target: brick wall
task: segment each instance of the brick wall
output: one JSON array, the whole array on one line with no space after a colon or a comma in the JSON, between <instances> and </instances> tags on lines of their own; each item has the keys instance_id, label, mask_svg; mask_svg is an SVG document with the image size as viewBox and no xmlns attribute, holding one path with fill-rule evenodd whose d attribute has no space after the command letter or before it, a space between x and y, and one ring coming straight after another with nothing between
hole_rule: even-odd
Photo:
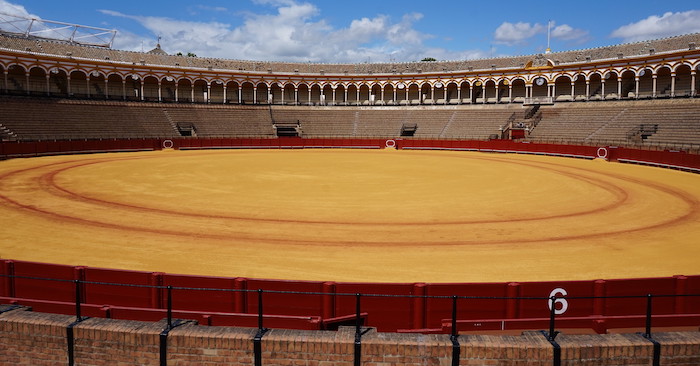
<instances>
[{"instance_id":1,"label":"brick wall","mask_svg":"<svg viewBox=\"0 0 700 366\"><path fill-rule=\"evenodd\" d=\"M74 327L74 349L75 365L160 365L160 333L166 326L165 322L145 322L91 318L84 321ZM66 329L76 318L69 316L33 312L26 308L18 308L0 314L0 365L66 365L68 360ZM254 365L253 339L258 329L245 328L200 326L191 321L170 331L167 341L167 365ZM338 331L269 330L262 340L262 365L306 365L317 366L354 365L354 328L342 328ZM447 335L379 333L371 330L362 336L362 364L368 366L411 365L451 366L452 343ZM531 331L518 335L463 335L459 336L461 357L459 365L551 365L554 352L552 346L540 332ZM562 366L573 365L651 365L654 345L639 334L571 335L563 333L555 339L561 347ZM661 364L677 366L700 365L700 332L696 331L655 333L653 338L661 344ZM0 306L0 313L9 309L5 306Z\"/></svg>"}]
</instances>

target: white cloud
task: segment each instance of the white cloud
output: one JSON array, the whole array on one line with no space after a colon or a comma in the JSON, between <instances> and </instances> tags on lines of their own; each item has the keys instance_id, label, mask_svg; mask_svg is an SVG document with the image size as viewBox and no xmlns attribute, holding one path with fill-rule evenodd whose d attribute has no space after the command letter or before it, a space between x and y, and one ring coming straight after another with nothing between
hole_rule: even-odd
<instances>
[{"instance_id":1,"label":"white cloud","mask_svg":"<svg viewBox=\"0 0 700 366\"><path fill-rule=\"evenodd\" d=\"M565 24L554 27L551 31L551 37L554 38L577 43L581 43L587 41L589 38L589 32L585 30L581 29L577 29Z\"/></svg>"},{"instance_id":2,"label":"white cloud","mask_svg":"<svg viewBox=\"0 0 700 366\"><path fill-rule=\"evenodd\" d=\"M38 17L29 13L24 7L25 6L10 3L4 0L0 0L0 12L11 15L25 17L38 18Z\"/></svg>"},{"instance_id":3,"label":"white cloud","mask_svg":"<svg viewBox=\"0 0 700 366\"><path fill-rule=\"evenodd\" d=\"M691 10L689 11L672 13L668 12L660 16L656 15L652 15L637 22L628 24L618 28L612 32L610 36L616 38L621 38L625 42L633 42L676 35L691 33L700 32L700 10Z\"/></svg>"},{"instance_id":4,"label":"white cloud","mask_svg":"<svg viewBox=\"0 0 700 366\"><path fill-rule=\"evenodd\" d=\"M320 17L320 10L313 4L291 0L253 0L257 4L273 7L274 11L254 13L250 12L243 13L243 23L237 26L218 22L202 22L186 21L168 18L125 14L111 10L100 10L103 14L135 20L153 34L162 36L161 44L166 53L192 52L200 56L236 59L309 62L415 61L427 56L443 59L463 58L464 54L482 56L473 50L460 53L452 52L437 48L428 50L423 41L432 37L415 29L414 23L422 19L422 14L416 13L405 14L399 21L393 21L389 16L380 15L352 20L347 27L335 28ZM140 50L144 41L132 33L120 31L114 46L132 50ZM155 42L151 38L144 49L151 49Z\"/></svg>"},{"instance_id":5,"label":"white cloud","mask_svg":"<svg viewBox=\"0 0 700 366\"><path fill-rule=\"evenodd\" d=\"M546 32L547 27L537 23L533 24L522 22L514 23L504 22L494 31L494 39L496 43L505 44L511 46L525 43L526 40L540 33Z\"/></svg>"}]
</instances>

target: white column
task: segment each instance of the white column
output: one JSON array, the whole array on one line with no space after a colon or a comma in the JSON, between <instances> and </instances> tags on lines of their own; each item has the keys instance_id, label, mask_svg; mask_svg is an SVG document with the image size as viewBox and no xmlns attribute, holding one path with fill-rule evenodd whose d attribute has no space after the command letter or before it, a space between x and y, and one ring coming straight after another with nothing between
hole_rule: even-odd
<instances>
[{"instance_id":1,"label":"white column","mask_svg":"<svg viewBox=\"0 0 700 366\"><path fill-rule=\"evenodd\" d=\"M620 76L618 76L618 93L617 91L618 96L618 100L622 99L622 77Z\"/></svg>"},{"instance_id":2,"label":"white column","mask_svg":"<svg viewBox=\"0 0 700 366\"><path fill-rule=\"evenodd\" d=\"M509 103L512 103L513 102L512 93L512 84L509 83L508 87L509 87L508 95Z\"/></svg>"},{"instance_id":3,"label":"white column","mask_svg":"<svg viewBox=\"0 0 700 366\"><path fill-rule=\"evenodd\" d=\"M483 83L482 86L482 103L485 104L486 102L486 83Z\"/></svg>"},{"instance_id":4,"label":"white column","mask_svg":"<svg viewBox=\"0 0 700 366\"><path fill-rule=\"evenodd\" d=\"M238 104L242 104L242 85L239 85L238 88Z\"/></svg>"},{"instance_id":5,"label":"white column","mask_svg":"<svg viewBox=\"0 0 700 366\"><path fill-rule=\"evenodd\" d=\"M336 105L336 88L334 85L332 88L332 93L333 105Z\"/></svg>"},{"instance_id":6,"label":"white column","mask_svg":"<svg viewBox=\"0 0 700 366\"><path fill-rule=\"evenodd\" d=\"M145 100L144 93L144 81L142 80L140 80L140 97L141 101L143 101Z\"/></svg>"},{"instance_id":7,"label":"white column","mask_svg":"<svg viewBox=\"0 0 700 366\"><path fill-rule=\"evenodd\" d=\"M205 103L210 103L211 99L211 86L210 82L207 82L207 101L206 99Z\"/></svg>"},{"instance_id":8,"label":"white column","mask_svg":"<svg viewBox=\"0 0 700 366\"><path fill-rule=\"evenodd\" d=\"M657 75L655 74L653 75L652 76L652 98L656 98L657 96Z\"/></svg>"},{"instance_id":9,"label":"white column","mask_svg":"<svg viewBox=\"0 0 700 366\"><path fill-rule=\"evenodd\" d=\"M30 76L29 72L26 72L25 75L26 82L25 84L26 94L29 95L30 95Z\"/></svg>"},{"instance_id":10,"label":"white column","mask_svg":"<svg viewBox=\"0 0 700 366\"><path fill-rule=\"evenodd\" d=\"M590 98L590 80L586 80L586 94L585 99L587 102Z\"/></svg>"},{"instance_id":11,"label":"white column","mask_svg":"<svg viewBox=\"0 0 700 366\"><path fill-rule=\"evenodd\" d=\"M675 72L672 72L671 75L671 91L670 95L671 97L675 97L675 86L676 76Z\"/></svg>"},{"instance_id":12,"label":"white column","mask_svg":"<svg viewBox=\"0 0 700 366\"><path fill-rule=\"evenodd\" d=\"M158 80L158 101L161 102L162 102L162 87L161 89L162 84L161 80Z\"/></svg>"},{"instance_id":13,"label":"white column","mask_svg":"<svg viewBox=\"0 0 700 366\"><path fill-rule=\"evenodd\" d=\"M695 70L692 70L691 73L691 96L694 97L695 97L697 93L696 90L696 74Z\"/></svg>"},{"instance_id":14,"label":"white column","mask_svg":"<svg viewBox=\"0 0 700 366\"><path fill-rule=\"evenodd\" d=\"M90 84L91 76L88 74L86 78L86 82L87 90L86 92L87 98L90 98L91 94L90 89ZM30 91L28 90L27 90L28 92Z\"/></svg>"},{"instance_id":15,"label":"white column","mask_svg":"<svg viewBox=\"0 0 700 366\"><path fill-rule=\"evenodd\" d=\"M195 86L193 82L191 85L190 95L191 103L194 103L195 101L195 95L194 90L195 92Z\"/></svg>"},{"instance_id":16,"label":"white column","mask_svg":"<svg viewBox=\"0 0 700 366\"><path fill-rule=\"evenodd\" d=\"M257 104L257 86L254 86L253 89L253 104Z\"/></svg>"},{"instance_id":17,"label":"white column","mask_svg":"<svg viewBox=\"0 0 700 366\"><path fill-rule=\"evenodd\" d=\"M601 82L601 94L602 100L605 100L605 79L602 79Z\"/></svg>"},{"instance_id":18,"label":"white column","mask_svg":"<svg viewBox=\"0 0 700 366\"><path fill-rule=\"evenodd\" d=\"M638 99L639 97L639 77L637 76L635 76L635 99Z\"/></svg>"},{"instance_id":19,"label":"white column","mask_svg":"<svg viewBox=\"0 0 700 366\"><path fill-rule=\"evenodd\" d=\"M123 100L126 100L126 79L122 79L122 96ZM70 96L70 92L69 90L69 94Z\"/></svg>"},{"instance_id":20,"label":"white column","mask_svg":"<svg viewBox=\"0 0 700 366\"><path fill-rule=\"evenodd\" d=\"M575 83L573 80L570 85L571 87L571 100L574 101L575 99Z\"/></svg>"},{"instance_id":21,"label":"white column","mask_svg":"<svg viewBox=\"0 0 700 366\"><path fill-rule=\"evenodd\" d=\"M223 87L223 103L221 104L226 104L227 102L227 84L224 84Z\"/></svg>"},{"instance_id":22,"label":"white column","mask_svg":"<svg viewBox=\"0 0 700 366\"><path fill-rule=\"evenodd\" d=\"M105 99L109 99L109 92L108 77L105 77L104 89L105 91Z\"/></svg>"},{"instance_id":23,"label":"white column","mask_svg":"<svg viewBox=\"0 0 700 366\"><path fill-rule=\"evenodd\" d=\"M431 104L435 104L435 87L431 85Z\"/></svg>"},{"instance_id":24,"label":"white column","mask_svg":"<svg viewBox=\"0 0 700 366\"><path fill-rule=\"evenodd\" d=\"M470 104L473 103L473 86L474 85L470 84L469 89L469 102Z\"/></svg>"},{"instance_id":25,"label":"white column","mask_svg":"<svg viewBox=\"0 0 700 366\"><path fill-rule=\"evenodd\" d=\"M395 86L393 88L393 95L392 102L395 106L397 103L396 103L397 101L397 90Z\"/></svg>"},{"instance_id":26,"label":"white column","mask_svg":"<svg viewBox=\"0 0 700 366\"><path fill-rule=\"evenodd\" d=\"M312 103L311 98L312 94L311 92L312 88L310 86L308 89L308 105L311 105Z\"/></svg>"},{"instance_id":27,"label":"white column","mask_svg":"<svg viewBox=\"0 0 700 366\"><path fill-rule=\"evenodd\" d=\"M443 86L443 104L446 105L447 105L448 101L447 100L447 85Z\"/></svg>"},{"instance_id":28,"label":"white column","mask_svg":"<svg viewBox=\"0 0 700 366\"><path fill-rule=\"evenodd\" d=\"M298 88L299 87L295 86L294 91L294 105L298 105Z\"/></svg>"},{"instance_id":29,"label":"white column","mask_svg":"<svg viewBox=\"0 0 700 366\"><path fill-rule=\"evenodd\" d=\"M461 87L461 85L459 85L457 91L458 89L458 104L462 104Z\"/></svg>"},{"instance_id":30,"label":"white column","mask_svg":"<svg viewBox=\"0 0 700 366\"><path fill-rule=\"evenodd\" d=\"M176 80L175 87L175 101L176 103L179 102L179 84Z\"/></svg>"},{"instance_id":31,"label":"white column","mask_svg":"<svg viewBox=\"0 0 700 366\"><path fill-rule=\"evenodd\" d=\"M359 106L360 102L360 87L358 87L357 90L357 99L356 101Z\"/></svg>"}]
</instances>

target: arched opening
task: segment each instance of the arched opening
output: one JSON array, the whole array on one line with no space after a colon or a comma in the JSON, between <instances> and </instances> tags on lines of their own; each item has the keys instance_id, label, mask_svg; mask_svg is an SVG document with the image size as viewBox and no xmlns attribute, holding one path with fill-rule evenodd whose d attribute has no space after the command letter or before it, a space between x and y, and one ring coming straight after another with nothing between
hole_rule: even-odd
<instances>
[{"instance_id":1,"label":"arched opening","mask_svg":"<svg viewBox=\"0 0 700 366\"><path fill-rule=\"evenodd\" d=\"M583 74L579 74L574 77L574 90L573 101L586 101L586 76Z\"/></svg>"},{"instance_id":2,"label":"arched opening","mask_svg":"<svg viewBox=\"0 0 700 366\"><path fill-rule=\"evenodd\" d=\"M497 97L496 82L493 80L487 80L484 85L485 85L485 89L483 91L486 104L487 103L496 103L497 101Z\"/></svg>"},{"instance_id":3,"label":"arched opening","mask_svg":"<svg viewBox=\"0 0 700 366\"><path fill-rule=\"evenodd\" d=\"M283 101L282 99L283 104L289 105L293 105L296 104L295 93L295 88L293 84L287 83L289 84L285 84L282 90L282 95Z\"/></svg>"},{"instance_id":4,"label":"arched opening","mask_svg":"<svg viewBox=\"0 0 700 366\"><path fill-rule=\"evenodd\" d=\"M691 96L692 88L692 83L691 67L686 64L677 67L675 73L676 73L674 87L674 97L687 97Z\"/></svg>"},{"instance_id":5,"label":"arched opening","mask_svg":"<svg viewBox=\"0 0 700 366\"><path fill-rule=\"evenodd\" d=\"M619 84L620 86L618 75L615 71L610 71L604 75L603 80L603 99L619 99Z\"/></svg>"},{"instance_id":6,"label":"arched opening","mask_svg":"<svg viewBox=\"0 0 700 366\"><path fill-rule=\"evenodd\" d=\"M431 87L429 84L425 83L423 84L422 84L420 89L419 104L431 104L433 101L431 91Z\"/></svg>"},{"instance_id":7,"label":"arched opening","mask_svg":"<svg viewBox=\"0 0 700 366\"><path fill-rule=\"evenodd\" d=\"M152 102L159 102L159 88L158 79L154 76L149 75L144 78L143 83L143 99L141 100Z\"/></svg>"},{"instance_id":8,"label":"arched opening","mask_svg":"<svg viewBox=\"0 0 700 366\"><path fill-rule=\"evenodd\" d=\"M321 97L322 93L321 86L317 84L313 84L310 89L311 93L310 100L310 105L319 105L321 101Z\"/></svg>"},{"instance_id":9,"label":"arched opening","mask_svg":"<svg viewBox=\"0 0 700 366\"><path fill-rule=\"evenodd\" d=\"M63 69L54 68L49 71L49 95L59 97L64 97L64 98L69 96L68 89L68 85L67 74Z\"/></svg>"},{"instance_id":10,"label":"arched opening","mask_svg":"<svg viewBox=\"0 0 700 366\"><path fill-rule=\"evenodd\" d=\"M264 83L259 83L257 86L256 100L256 104L268 104L271 102L268 100L269 94L269 90L268 86Z\"/></svg>"},{"instance_id":11,"label":"arched opening","mask_svg":"<svg viewBox=\"0 0 700 366\"><path fill-rule=\"evenodd\" d=\"M137 75L131 75L127 77L126 88L126 100L135 101L140 101L142 97L142 83L140 77ZM71 86L72 84L72 74L71 76Z\"/></svg>"},{"instance_id":12,"label":"arched opening","mask_svg":"<svg viewBox=\"0 0 700 366\"><path fill-rule=\"evenodd\" d=\"M176 102L176 95L175 91L176 87L176 83L175 78L171 76L167 76L161 80L161 97L163 102Z\"/></svg>"},{"instance_id":13,"label":"arched opening","mask_svg":"<svg viewBox=\"0 0 700 366\"><path fill-rule=\"evenodd\" d=\"M461 98L460 103L471 103L470 92L470 88L471 84L466 81L461 83L459 87L460 89Z\"/></svg>"},{"instance_id":14,"label":"arched opening","mask_svg":"<svg viewBox=\"0 0 700 366\"><path fill-rule=\"evenodd\" d=\"M227 86L226 99L226 103L236 104L240 104L239 95L239 85L237 82L233 81L229 81L226 85Z\"/></svg>"},{"instance_id":15,"label":"arched opening","mask_svg":"<svg viewBox=\"0 0 700 366\"><path fill-rule=\"evenodd\" d=\"M265 98L270 100L270 104L282 104L282 99L283 90L281 86L277 83L272 83L270 86L270 91L268 96L269 97Z\"/></svg>"},{"instance_id":16,"label":"arched opening","mask_svg":"<svg viewBox=\"0 0 700 366\"><path fill-rule=\"evenodd\" d=\"M531 97L540 99L545 98L549 96L549 92L550 84L546 77L541 76L533 78L532 85L532 93Z\"/></svg>"},{"instance_id":17,"label":"arched opening","mask_svg":"<svg viewBox=\"0 0 700 366\"><path fill-rule=\"evenodd\" d=\"M90 98L95 99L106 99L107 95L107 87L105 81L105 76L101 73L97 71L92 71L94 72L89 73L88 84L88 93Z\"/></svg>"},{"instance_id":18,"label":"arched opening","mask_svg":"<svg viewBox=\"0 0 700 366\"><path fill-rule=\"evenodd\" d=\"M408 94L408 86L404 83L401 82L397 84L395 89L396 93L396 99L395 104L398 105L406 105L409 103Z\"/></svg>"},{"instance_id":19,"label":"arched opening","mask_svg":"<svg viewBox=\"0 0 700 366\"><path fill-rule=\"evenodd\" d=\"M598 73L593 73L589 79L589 86L587 96L588 94L588 100L602 100L602 76Z\"/></svg>"},{"instance_id":20,"label":"arched opening","mask_svg":"<svg viewBox=\"0 0 700 366\"><path fill-rule=\"evenodd\" d=\"M346 105L347 104L346 95L346 89L344 85L337 85L335 92L336 94L336 104L342 105Z\"/></svg>"},{"instance_id":21,"label":"arched opening","mask_svg":"<svg viewBox=\"0 0 700 366\"><path fill-rule=\"evenodd\" d=\"M352 84L347 86L347 104L350 105L357 105L358 103L358 89L356 85Z\"/></svg>"},{"instance_id":22,"label":"arched opening","mask_svg":"<svg viewBox=\"0 0 700 366\"><path fill-rule=\"evenodd\" d=\"M333 88L329 85L325 85L323 88L322 104L325 105L332 105L334 104L333 93Z\"/></svg>"},{"instance_id":23,"label":"arched opening","mask_svg":"<svg viewBox=\"0 0 700 366\"><path fill-rule=\"evenodd\" d=\"M7 88L7 86L5 83L5 69L3 65L0 65L0 93L5 93Z\"/></svg>"},{"instance_id":24,"label":"arched opening","mask_svg":"<svg viewBox=\"0 0 700 366\"><path fill-rule=\"evenodd\" d=\"M554 99L556 101L572 101L571 84L571 80L569 76L565 75L561 75L555 79L554 86L555 90Z\"/></svg>"},{"instance_id":25,"label":"arched opening","mask_svg":"<svg viewBox=\"0 0 700 366\"><path fill-rule=\"evenodd\" d=\"M433 86L433 95L432 97L435 104L445 104L446 102L446 98L445 94L446 92L446 88L444 83L440 81L437 81Z\"/></svg>"},{"instance_id":26,"label":"arched opening","mask_svg":"<svg viewBox=\"0 0 700 366\"><path fill-rule=\"evenodd\" d=\"M368 105L370 100L370 89L368 85L362 84L359 88L360 95L359 97L358 104L363 105Z\"/></svg>"},{"instance_id":27,"label":"arched opening","mask_svg":"<svg viewBox=\"0 0 700 366\"><path fill-rule=\"evenodd\" d=\"M302 105L310 105L311 102L309 97L310 93L309 90L310 92L309 86L305 84L300 84L298 87L298 94L299 104Z\"/></svg>"},{"instance_id":28,"label":"arched opening","mask_svg":"<svg viewBox=\"0 0 700 366\"><path fill-rule=\"evenodd\" d=\"M192 102L191 96L192 82L188 79L181 79L177 81L176 94L177 101L180 102L187 103Z\"/></svg>"},{"instance_id":29,"label":"arched opening","mask_svg":"<svg viewBox=\"0 0 700 366\"><path fill-rule=\"evenodd\" d=\"M457 83L453 82L450 82L446 87L447 93L446 100L446 104L458 104L459 102L459 94L458 87Z\"/></svg>"},{"instance_id":30,"label":"arched opening","mask_svg":"<svg viewBox=\"0 0 700 366\"><path fill-rule=\"evenodd\" d=\"M384 104L389 105L396 105L394 95L395 87L391 84L385 84L384 87L382 98Z\"/></svg>"},{"instance_id":31,"label":"arched opening","mask_svg":"<svg viewBox=\"0 0 700 366\"><path fill-rule=\"evenodd\" d=\"M46 74L45 70L39 67L34 67L30 69L28 77L28 94L33 95L48 95L48 90Z\"/></svg>"},{"instance_id":32,"label":"arched opening","mask_svg":"<svg viewBox=\"0 0 700 366\"><path fill-rule=\"evenodd\" d=\"M636 98L636 92L635 87L636 89L635 75L634 71L630 70L626 70L621 74L622 78L622 98Z\"/></svg>"},{"instance_id":33,"label":"arched opening","mask_svg":"<svg viewBox=\"0 0 700 366\"><path fill-rule=\"evenodd\" d=\"M672 79L671 74L671 70L669 66L665 66L658 69L656 73L656 84L655 88L656 92L654 96L657 97L665 97L667 98L671 96Z\"/></svg>"},{"instance_id":34,"label":"arched opening","mask_svg":"<svg viewBox=\"0 0 700 366\"><path fill-rule=\"evenodd\" d=\"M209 93L207 81L199 79L200 80L195 80L194 84L194 88L190 90L192 99L194 103L207 103L209 100Z\"/></svg>"},{"instance_id":35,"label":"arched opening","mask_svg":"<svg viewBox=\"0 0 700 366\"><path fill-rule=\"evenodd\" d=\"M408 100L407 104L410 105L416 105L421 103L421 97L419 87L416 83L413 83L408 86Z\"/></svg>"},{"instance_id":36,"label":"arched opening","mask_svg":"<svg viewBox=\"0 0 700 366\"><path fill-rule=\"evenodd\" d=\"M86 98L88 94L88 83L86 74L83 71L75 71L71 72L70 77L71 91L71 95L78 98Z\"/></svg>"},{"instance_id":37,"label":"arched opening","mask_svg":"<svg viewBox=\"0 0 700 366\"><path fill-rule=\"evenodd\" d=\"M377 84L373 84L371 88L371 93L369 99L370 103L368 104L373 105L379 105L383 104L383 102L381 86Z\"/></svg>"},{"instance_id":38,"label":"arched opening","mask_svg":"<svg viewBox=\"0 0 700 366\"><path fill-rule=\"evenodd\" d=\"M471 89L471 98L470 103L483 103L485 99L484 98L484 82L480 80L476 80L478 81L475 81L473 86Z\"/></svg>"},{"instance_id":39,"label":"arched opening","mask_svg":"<svg viewBox=\"0 0 700 366\"><path fill-rule=\"evenodd\" d=\"M639 81L639 85L637 98L642 99L651 98L653 95L653 89L654 85L653 80L653 72L650 68L646 68L638 72Z\"/></svg>"},{"instance_id":40,"label":"arched opening","mask_svg":"<svg viewBox=\"0 0 700 366\"><path fill-rule=\"evenodd\" d=\"M518 78L511 81L511 85L512 91L511 93L513 102L516 103L523 103L526 97L526 85L525 80L521 78Z\"/></svg>"},{"instance_id":41,"label":"arched opening","mask_svg":"<svg viewBox=\"0 0 700 366\"><path fill-rule=\"evenodd\" d=\"M253 104L254 102L254 87L252 82L247 81L242 83L241 94L241 103L244 104Z\"/></svg>"},{"instance_id":42,"label":"arched opening","mask_svg":"<svg viewBox=\"0 0 700 366\"><path fill-rule=\"evenodd\" d=\"M210 84L210 89L209 102L216 104L224 104L224 93L223 89L224 85L223 81L219 80L213 80Z\"/></svg>"},{"instance_id":43,"label":"arched opening","mask_svg":"<svg viewBox=\"0 0 700 366\"><path fill-rule=\"evenodd\" d=\"M7 88L9 94L26 94L28 91L26 83L27 83L26 72L22 66L18 65L12 65L8 68L7 83L8 83Z\"/></svg>"}]
</instances>

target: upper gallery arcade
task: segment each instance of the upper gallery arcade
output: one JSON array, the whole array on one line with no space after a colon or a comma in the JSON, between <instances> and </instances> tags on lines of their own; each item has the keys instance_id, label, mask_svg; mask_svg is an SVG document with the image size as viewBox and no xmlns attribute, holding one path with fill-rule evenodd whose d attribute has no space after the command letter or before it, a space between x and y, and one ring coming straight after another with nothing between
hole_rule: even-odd
<instances>
[{"instance_id":1,"label":"upper gallery arcade","mask_svg":"<svg viewBox=\"0 0 700 366\"><path fill-rule=\"evenodd\" d=\"M12 34L0 34L0 93L37 96L70 97L96 99L191 103L305 105L437 105L510 103L549 104L554 102L654 98L696 97L700 88L700 33L657 40L581 50L524 56L460 61L362 64L315 64L227 60L167 55L158 48L148 53L123 51L42 39L32 39Z\"/></svg>"}]
</instances>

